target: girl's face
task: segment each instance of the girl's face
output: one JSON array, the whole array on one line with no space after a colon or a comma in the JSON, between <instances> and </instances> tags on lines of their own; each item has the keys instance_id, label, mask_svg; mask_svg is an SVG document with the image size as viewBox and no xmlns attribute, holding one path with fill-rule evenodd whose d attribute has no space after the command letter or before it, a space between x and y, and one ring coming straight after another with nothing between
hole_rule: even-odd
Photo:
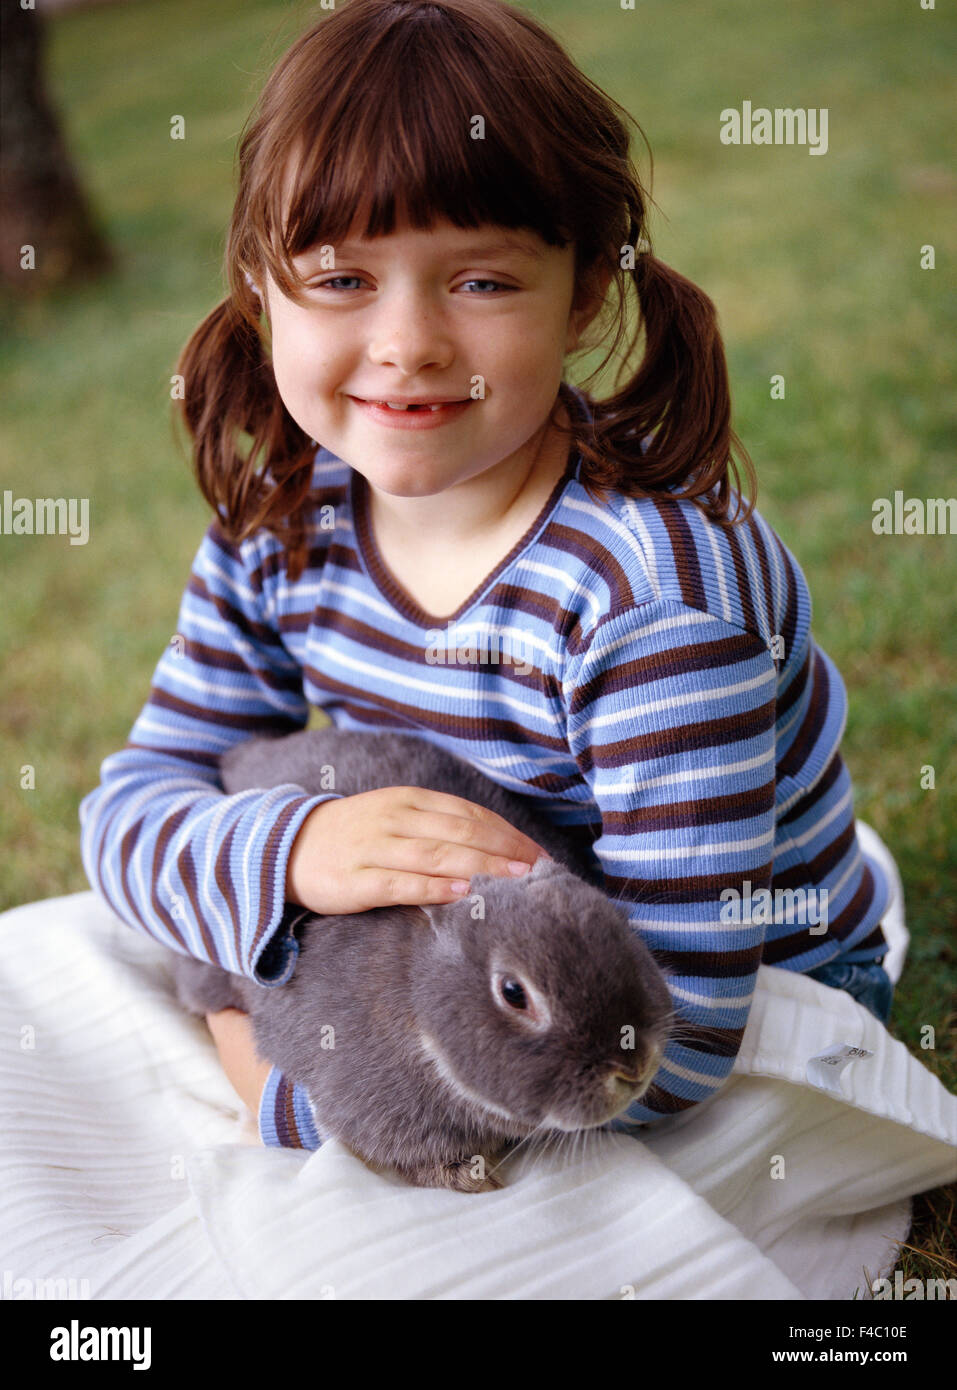
<instances>
[{"instance_id":1,"label":"girl's face","mask_svg":"<svg viewBox=\"0 0 957 1390\"><path fill-rule=\"evenodd\" d=\"M279 392L291 416L307 434L366 477L371 486L389 494L408 497L431 496L508 461L531 464L526 447L547 420L562 380L564 360L587 321L581 310L572 311L575 248L552 249L533 232L487 227L464 230L444 221L429 231L403 229L373 240L350 240L335 247L332 267L318 245L293 262L307 284L302 304L285 297L268 274L265 289L272 342L272 360ZM384 403L421 402L419 410L395 411Z\"/></svg>"}]
</instances>

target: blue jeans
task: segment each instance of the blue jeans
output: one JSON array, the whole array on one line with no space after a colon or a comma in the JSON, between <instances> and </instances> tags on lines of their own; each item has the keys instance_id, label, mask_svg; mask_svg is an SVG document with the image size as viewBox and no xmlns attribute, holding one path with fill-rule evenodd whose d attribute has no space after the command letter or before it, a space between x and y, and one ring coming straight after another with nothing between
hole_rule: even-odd
<instances>
[{"instance_id":1,"label":"blue jeans","mask_svg":"<svg viewBox=\"0 0 957 1390\"><path fill-rule=\"evenodd\" d=\"M806 973L811 978L833 988L843 989L886 1025L890 1014L894 991L894 985L879 960L869 963L849 963L839 960L824 965Z\"/></svg>"}]
</instances>

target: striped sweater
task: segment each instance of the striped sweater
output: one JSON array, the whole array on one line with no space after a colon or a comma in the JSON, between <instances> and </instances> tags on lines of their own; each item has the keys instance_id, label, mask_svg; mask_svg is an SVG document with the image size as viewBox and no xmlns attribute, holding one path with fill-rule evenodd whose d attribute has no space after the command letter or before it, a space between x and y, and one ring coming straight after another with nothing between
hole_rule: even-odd
<instances>
[{"instance_id":1,"label":"striped sweater","mask_svg":"<svg viewBox=\"0 0 957 1390\"><path fill-rule=\"evenodd\" d=\"M199 544L173 638L156 666L149 696L122 750L103 760L99 784L80 804L82 858L91 884L127 924L174 948L274 987L291 977L299 948L292 928L303 909L284 902L286 867L293 840L310 810L337 793L306 794L297 785L226 795L217 777L217 759L235 741L303 729L313 706L345 729L411 731L465 758L578 838L666 971L678 1022L651 1088L613 1127L631 1129L710 1098L729 1075L744 1030L759 963L806 972L834 959L874 961L888 949L879 926L890 892L883 870L861 852L855 833L852 784L839 747L846 716L846 693L839 671L810 635L811 600L795 558L759 513L730 531L710 522L692 502L674 497L591 499L580 481L581 458L574 446L548 500L526 533L452 616L430 616L404 592L384 565L369 524L365 478L322 447L315 454L309 560L299 581L288 583L279 542L265 530L234 546L214 519ZM272 1068L259 1108L260 1133L266 1143L315 1149L320 1141L307 1095Z\"/></svg>"}]
</instances>

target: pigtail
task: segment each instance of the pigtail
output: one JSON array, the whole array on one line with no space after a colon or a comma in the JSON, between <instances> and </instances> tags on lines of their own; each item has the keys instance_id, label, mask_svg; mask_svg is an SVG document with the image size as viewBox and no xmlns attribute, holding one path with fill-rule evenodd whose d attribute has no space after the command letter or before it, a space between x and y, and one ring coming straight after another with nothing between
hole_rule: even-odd
<instances>
[{"instance_id":1,"label":"pigtail","mask_svg":"<svg viewBox=\"0 0 957 1390\"><path fill-rule=\"evenodd\" d=\"M747 520L754 507L757 484L753 463L730 424L731 404L726 360L714 303L697 285L657 258L649 250L636 255L633 276L641 312L631 351L644 327L646 348L636 375L621 391L596 405L593 430L582 444L588 480L596 489L612 487L634 496L664 493L691 499L713 520L735 525ZM748 501L743 499L731 446L740 454L748 481ZM731 497L730 468L739 500L734 517L728 516ZM633 225L634 245L641 242Z\"/></svg>"},{"instance_id":2,"label":"pigtail","mask_svg":"<svg viewBox=\"0 0 957 1390\"><path fill-rule=\"evenodd\" d=\"M286 548L287 571L292 582L300 576L306 560L306 539L302 511L311 491L313 446L283 406L264 347L257 312L260 304L254 290L241 283L198 326L183 350L176 369L182 380L180 413L192 440L192 464L200 491L219 516L223 534L235 544L266 524Z\"/></svg>"}]
</instances>

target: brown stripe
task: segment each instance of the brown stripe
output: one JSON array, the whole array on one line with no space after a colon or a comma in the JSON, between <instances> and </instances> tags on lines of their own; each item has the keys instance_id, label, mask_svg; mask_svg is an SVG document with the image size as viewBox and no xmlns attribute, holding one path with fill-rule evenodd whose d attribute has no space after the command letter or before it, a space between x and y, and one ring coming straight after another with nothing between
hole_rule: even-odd
<instances>
[{"instance_id":1,"label":"brown stripe","mask_svg":"<svg viewBox=\"0 0 957 1390\"><path fill-rule=\"evenodd\" d=\"M239 630L257 643L284 651L283 645L274 628L250 620L243 610L233 605L226 597L212 593L199 575L191 574L186 589L195 597L212 605L225 621L236 626Z\"/></svg>"},{"instance_id":2,"label":"brown stripe","mask_svg":"<svg viewBox=\"0 0 957 1390\"><path fill-rule=\"evenodd\" d=\"M165 860L167 847L183 822L190 814L192 806L184 805L162 823L154 845L153 861L150 874L150 901L154 912L189 954L189 949L181 932L175 921L157 896L157 886ZM218 955L214 952L211 958L218 961Z\"/></svg>"},{"instance_id":3,"label":"brown stripe","mask_svg":"<svg viewBox=\"0 0 957 1390\"><path fill-rule=\"evenodd\" d=\"M596 767L617 768L628 762L640 761L647 757L660 757L727 743L740 742L773 728L775 721L775 703L773 699L753 710L667 730L657 730L645 735L632 735L598 747L583 748L576 758L583 773Z\"/></svg>"},{"instance_id":4,"label":"brown stripe","mask_svg":"<svg viewBox=\"0 0 957 1390\"><path fill-rule=\"evenodd\" d=\"M242 962L242 930L240 904L233 883L229 867L230 855L239 822L237 818L224 837L214 863L214 875L216 883L226 901L231 920L233 941L237 960Z\"/></svg>"},{"instance_id":5,"label":"brown stripe","mask_svg":"<svg viewBox=\"0 0 957 1390\"><path fill-rule=\"evenodd\" d=\"M797 595L798 591L797 577L792 564L777 534L771 529L772 540L778 551L783 573L783 583L786 596L785 613L779 630L785 645L785 662L790 660L795 640L799 611Z\"/></svg>"},{"instance_id":6,"label":"brown stripe","mask_svg":"<svg viewBox=\"0 0 957 1390\"><path fill-rule=\"evenodd\" d=\"M779 691L777 706L779 721L783 721L793 706L803 699L804 690L810 677L811 664L811 647L806 652L801 666L789 682L786 690Z\"/></svg>"},{"instance_id":7,"label":"brown stripe","mask_svg":"<svg viewBox=\"0 0 957 1390\"><path fill-rule=\"evenodd\" d=\"M142 815L124 834L120 842L120 880L123 897L136 919L146 930L150 930L140 913L136 905L129 886L129 870L132 858L143 824L143 819Z\"/></svg>"},{"instance_id":8,"label":"brown stripe","mask_svg":"<svg viewBox=\"0 0 957 1390\"><path fill-rule=\"evenodd\" d=\"M836 750L822 776L807 795L799 800L779 821L779 825L787 825L802 819L825 796L844 774L845 768L840 752Z\"/></svg>"},{"instance_id":9,"label":"brown stripe","mask_svg":"<svg viewBox=\"0 0 957 1390\"><path fill-rule=\"evenodd\" d=\"M168 710L188 719L194 719L215 729L223 726L248 731L252 734L287 733L298 731L302 725L286 715L243 714L201 706L154 687L150 697L150 706ZM212 755L207 752L185 752L181 749L165 748L161 750L151 749L154 753L161 751L164 756L179 756L190 761L200 761L213 766L218 762L218 755ZM149 745L129 742L128 747L149 748Z\"/></svg>"},{"instance_id":10,"label":"brown stripe","mask_svg":"<svg viewBox=\"0 0 957 1390\"><path fill-rule=\"evenodd\" d=\"M187 639L184 644L184 654L211 672L229 671L248 675L252 668L240 653L232 651L228 652ZM301 694L301 678L298 670L279 671L265 666L256 666L253 671L257 682L279 692L288 692L296 695Z\"/></svg>"},{"instance_id":11,"label":"brown stripe","mask_svg":"<svg viewBox=\"0 0 957 1390\"><path fill-rule=\"evenodd\" d=\"M418 705L387 699L370 691L361 704L356 699L355 687L335 680L326 673L307 666L303 668L312 683L329 694L343 696L332 707L348 714L350 718L370 729L391 728L401 724L415 732L429 730L455 739L471 741L492 739L517 746L528 744L532 736L521 724L507 719L490 720L422 709ZM568 752L567 741L560 736L551 737L538 731L533 735L536 745L549 751Z\"/></svg>"},{"instance_id":12,"label":"brown stripe","mask_svg":"<svg viewBox=\"0 0 957 1390\"><path fill-rule=\"evenodd\" d=\"M683 602L691 608L707 610L708 603L693 536L680 503L673 499L653 497L654 506L667 532L673 553L676 571L679 579Z\"/></svg>"},{"instance_id":13,"label":"brown stripe","mask_svg":"<svg viewBox=\"0 0 957 1390\"><path fill-rule=\"evenodd\" d=\"M689 672L721 669L748 662L767 650L765 644L749 634L740 633L712 640L670 648L665 652L653 653L646 657L633 659L600 672L589 681L578 683L569 703L570 714L577 714L607 693L617 692L666 678L670 680Z\"/></svg>"},{"instance_id":14,"label":"brown stripe","mask_svg":"<svg viewBox=\"0 0 957 1390\"><path fill-rule=\"evenodd\" d=\"M284 1091L285 1119L287 1134L292 1143L291 1147L303 1148L302 1139L296 1123L294 1105L294 1085L283 1078Z\"/></svg>"},{"instance_id":15,"label":"brown stripe","mask_svg":"<svg viewBox=\"0 0 957 1390\"><path fill-rule=\"evenodd\" d=\"M326 635L337 635L361 647L364 654L379 653L407 665L417 666L426 675L443 669L446 664L463 670L496 669L505 678L517 684L541 689L546 675L530 660L531 671L522 673L515 669L525 663L508 660L459 663L454 660L447 663L429 662L426 653L433 644L417 640L407 641L333 609L318 607L310 611L309 620ZM554 601L546 601L535 615L554 626L556 616L560 610ZM525 592L524 610L534 612L533 605L528 602L530 596ZM560 691L560 686L550 675L551 689ZM512 657L507 645L502 642L503 656ZM489 639L484 635L476 640L476 646ZM447 628L443 625L436 630L445 635ZM525 656L520 650L516 656Z\"/></svg>"},{"instance_id":16,"label":"brown stripe","mask_svg":"<svg viewBox=\"0 0 957 1390\"><path fill-rule=\"evenodd\" d=\"M202 764L211 768L218 767L219 755L208 750L196 750L168 748L158 750L152 745L128 740L124 749L144 751L154 755L161 751L164 758L180 759L187 767L192 768L197 764Z\"/></svg>"},{"instance_id":17,"label":"brown stripe","mask_svg":"<svg viewBox=\"0 0 957 1390\"><path fill-rule=\"evenodd\" d=\"M261 865L261 887L258 918L253 925L248 952L248 962L252 961L267 929L272 915L272 903L275 892L278 854L280 845L287 826L303 806L312 798L308 794L296 798L281 809L263 847ZM280 911L284 900L284 891L281 896Z\"/></svg>"},{"instance_id":18,"label":"brown stripe","mask_svg":"<svg viewBox=\"0 0 957 1390\"><path fill-rule=\"evenodd\" d=\"M719 900L722 891L733 885L727 873L677 877L670 877L664 880L658 878L622 877L605 869L605 880L611 897L626 898L640 908L643 902L647 904L685 905L690 902L714 902ZM771 878L771 860L764 864L738 870L742 879L742 895L744 881L750 879L753 893L769 885Z\"/></svg>"},{"instance_id":19,"label":"brown stripe","mask_svg":"<svg viewBox=\"0 0 957 1390\"><path fill-rule=\"evenodd\" d=\"M837 918L828 922L827 933L810 937L807 924L798 931L766 943L763 963L772 965L801 954L815 946L831 941L843 941L850 936L866 915L874 900L875 892L874 879L865 860L860 886L853 898Z\"/></svg>"},{"instance_id":20,"label":"brown stripe","mask_svg":"<svg viewBox=\"0 0 957 1390\"><path fill-rule=\"evenodd\" d=\"M778 764L779 774L790 776L799 773L805 766L811 751L818 739L825 724L829 703L830 684L827 669L818 650L815 646L813 653L813 683L811 699L795 739Z\"/></svg>"},{"instance_id":21,"label":"brown stripe","mask_svg":"<svg viewBox=\"0 0 957 1390\"><path fill-rule=\"evenodd\" d=\"M737 1055L744 1035L744 1028L725 1028L691 1022L680 1019L676 1022L677 1041L679 1045L693 1051L700 1051L706 1054L732 1057Z\"/></svg>"},{"instance_id":22,"label":"brown stripe","mask_svg":"<svg viewBox=\"0 0 957 1390\"><path fill-rule=\"evenodd\" d=\"M750 595L750 583L747 567L740 544L733 527L722 528L722 534L726 537L735 572L738 592L745 627L752 633L760 633L755 611Z\"/></svg>"},{"instance_id":23,"label":"brown stripe","mask_svg":"<svg viewBox=\"0 0 957 1390\"><path fill-rule=\"evenodd\" d=\"M797 864L779 870L774 877L774 885L783 889L791 889L802 886L821 884L847 855L855 838L855 828L852 816L844 827L816 856L809 858L802 856Z\"/></svg>"},{"instance_id":24,"label":"brown stripe","mask_svg":"<svg viewBox=\"0 0 957 1390\"><path fill-rule=\"evenodd\" d=\"M772 636L779 632L777 625L778 616L775 611L773 591L770 567L762 535L753 515L745 522L756 552L763 583L768 628Z\"/></svg>"},{"instance_id":25,"label":"brown stripe","mask_svg":"<svg viewBox=\"0 0 957 1390\"><path fill-rule=\"evenodd\" d=\"M210 936L198 895L195 865L193 861L191 844L187 842L176 858L176 866L182 879L184 886L195 920L199 926L201 937L211 960L215 963L223 965L218 952Z\"/></svg>"},{"instance_id":26,"label":"brown stripe","mask_svg":"<svg viewBox=\"0 0 957 1390\"><path fill-rule=\"evenodd\" d=\"M762 962L763 942L758 942L752 947L718 954L714 950L706 951L691 949L683 951L679 949L669 951L655 947L655 960L674 974L712 979L742 977L753 974Z\"/></svg>"},{"instance_id":27,"label":"brown stripe","mask_svg":"<svg viewBox=\"0 0 957 1390\"><path fill-rule=\"evenodd\" d=\"M540 539L540 545L573 557L587 567L589 573L603 580L609 591L608 611L629 610L642 600L642 595L636 595L626 571L618 560L607 548L598 546L578 529L552 520L548 524Z\"/></svg>"},{"instance_id":28,"label":"brown stripe","mask_svg":"<svg viewBox=\"0 0 957 1390\"><path fill-rule=\"evenodd\" d=\"M726 821L746 820L772 809L775 803L775 781L773 777L760 787L732 795L718 796L662 805L635 806L624 812L606 812L602 814L603 833L608 836L719 824Z\"/></svg>"},{"instance_id":29,"label":"brown stripe","mask_svg":"<svg viewBox=\"0 0 957 1390\"><path fill-rule=\"evenodd\" d=\"M856 951L871 950L883 947L887 948L887 939L883 931L883 924L879 923L867 937L853 948Z\"/></svg>"},{"instance_id":30,"label":"brown stripe","mask_svg":"<svg viewBox=\"0 0 957 1390\"><path fill-rule=\"evenodd\" d=\"M667 1115L687 1110L701 1101L688 1100L672 1094L656 1084L652 1084L642 1096L640 1103L647 1108L661 1115Z\"/></svg>"}]
</instances>

